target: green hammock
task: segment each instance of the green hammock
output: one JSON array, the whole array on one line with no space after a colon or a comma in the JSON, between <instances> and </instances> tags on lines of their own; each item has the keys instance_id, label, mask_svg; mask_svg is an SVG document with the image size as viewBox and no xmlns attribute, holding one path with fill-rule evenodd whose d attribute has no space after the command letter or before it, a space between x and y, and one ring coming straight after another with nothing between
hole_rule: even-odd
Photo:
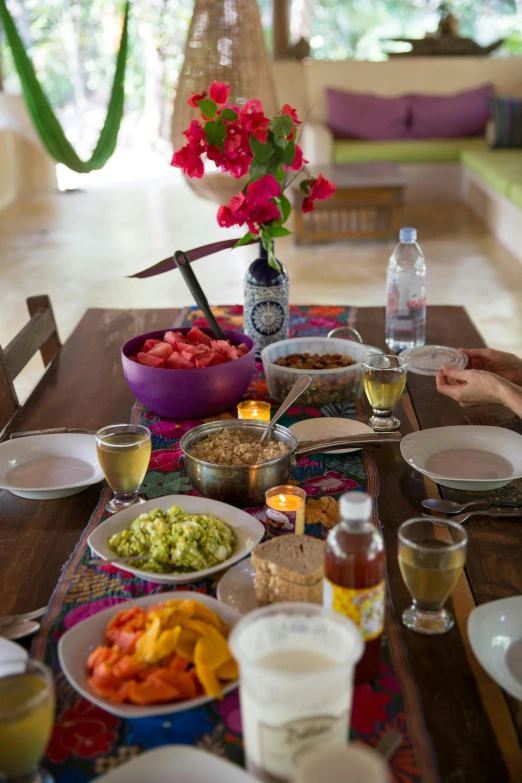
<instances>
[{"instance_id":1,"label":"green hammock","mask_svg":"<svg viewBox=\"0 0 522 783\"><path fill-rule=\"evenodd\" d=\"M98 142L90 159L84 162L80 159L67 139L36 76L35 72L6 4L6 0L0 0L0 19L3 23L6 36L21 83L25 99L34 123L44 145L52 157L58 162L79 173L86 173L103 167L112 155L114 151L123 114L124 102L124 84L128 42L128 24L130 0L126 2L123 27L111 94L106 117Z\"/></svg>"}]
</instances>

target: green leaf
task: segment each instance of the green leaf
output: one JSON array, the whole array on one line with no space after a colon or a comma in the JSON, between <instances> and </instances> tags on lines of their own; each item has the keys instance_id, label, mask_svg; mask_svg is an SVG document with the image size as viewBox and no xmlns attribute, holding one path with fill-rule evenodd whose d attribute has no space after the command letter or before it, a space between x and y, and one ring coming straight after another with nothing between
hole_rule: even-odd
<instances>
[{"instance_id":1,"label":"green leaf","mask_svg":"<svg viewBox=\"0 0 522 783\"><path fill-rule=\"evenodd\" d=\"M289 166L292 164L295 157L296 151L296 147L294 141L288 141L282 155L282 162Z\"/></svg>"},{"instance_id":2,"label":"green leaf","mask_svg":"<svg viewBox=\"0 0 522 783\"><path fill-rule=\"evenodd\" d=\"M238 119L238 114L230 108L229 107L225 107L221 112L221 118L228 121L234 121Z\"/></svg>"},{"instance_id":3,"label":"green leaf","mask_svg":"<svg viewBox=\"0 0 522 783\"><path fill-rule=\"evenodd\" d=\"M222 122L213 120L205 123L204 128L208 144L212 146L218 146L221 150L226 134L226 129Z\"/></svg>"},{"instance_id":4,"label":"green leaf","mask_svg":"<svg viewBox=\"0 0 522 783\"><path fill-rule=\"evenodd\" d=\"M276 270L280 272L282 270L281 266L276 258L272 249L271 245L270 243L268 250L267 249L268 261L269 265Z\"/></svg>"},{"instance_id":5,"label":"green leaf","mask_svg":"<svg viewBox=\"0 0 522 783\"><path fill-rule=\"evenodd\" d=\"M291 231L279 225L273 225L268 227L268 230L271 237L283 237L291 235Z\"/></svg>"},{"instance_id":6,"label":"green leaf","mask_svg":"<svg viewBox=\"0 0 522 783\"><path fill-rule=\"evenodd\" d=\"M265 175L267 172L267 168L266 164L261 162L254 158L255 159L251 162L249 171L250 181L254 181Z\"/></svg>"},{"instance_id":7,"label":"green leaf","mask_svg":"<svg viewBox=\"0 0 522 783\"><path fill-rule=\"evenodd\" d=\"M205 98L197 102L201 112L205 118L211 119L216 116L217 110L217 105L212 99Z\"/></svg>"},{"instance_id":8,"label":"green leaf","mask_svg":"<svg viewBox=\"0 0 522 783\"><path fill-rule=\"evenodd\" d=\"M249 231L234 245L232 249L245 245L251 242L252 241L258 239Z\"/></svg>"},{"instance_id":9,"label":"green leaf","mask_svg":"<svg viewBox=\"0 0 522 783\"><path fill-rule=\"evenodd\" d=\"M270 128L276 137L277 136L286 138L292 131L293 126L293 122L291 117L287 115L277 115L270 121Z\"/></svg>"},{"instance_id":10,"label":"green leaf","mask_svg":"<svg viewBox=\"0 0 522 783\"><path fill-rule=\"evenodd\" d=\"M282 223L286 222L291 212L292 207L290 201L286 196L282 195L278 201L280 209L282 216Z\"/></svg>"},{"instance_id":11,"label":"green leaf","mask_svg":"<svg viewBox=\"0 0 522 783\"><path fill-rule=\"evenodd\" d=\"M272 145L268 143L263 143L259 141L259 140L252 136L250 140L250 145L252 152L257 160L261 162L265 162L270 159L273 154L274 149Z\"/></svg>"}]
</instances>

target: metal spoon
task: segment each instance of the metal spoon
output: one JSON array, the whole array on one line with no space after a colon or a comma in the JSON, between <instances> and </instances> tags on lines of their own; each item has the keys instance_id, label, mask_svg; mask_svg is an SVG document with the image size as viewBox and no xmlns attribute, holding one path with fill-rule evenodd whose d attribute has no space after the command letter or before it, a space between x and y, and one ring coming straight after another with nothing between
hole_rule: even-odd
<instances>
[{"instance_id":1,"label":"metal spoon","mask_svg":"<svg viewBox=\"0 0 522 783\"><path fill-rule=\"evenodd\" d=\"M474 517L484 517L493 519L512 518L518 518L522 517L522 508L497 508L486 509L466 512L462 514L452 516L449 518L435 517L422 513L422 517L444 526L449 521L462 524Z\"/></svg>"},{"instance_id":2,"label":"metal spoon","mask_svg":"<svg viewBox=\"0 0 522 783\"><path fill-rule=\"evenodd\" d=\"M22 621L6 626L2 626L0 629L0 636L13 640L19 639L34 633L40 629L40 623L33 621Z\"/></svg>"},{"instance_id":3,"label":"metal spoon","mask_svg":"<svg viewBox=\"0 0 522 783\"><path fill-rule=\"evenodd\" d=\"M12 625L15 623L23 622L37 619L43 616L47 610L47 605L36 610L30 612L17 614L12 615L0 616L0 628L5 625Z\"/></svg>"},{"instance_id":4,"label":"metal spoon","mask_svg":"<svg viewBox=\"0 0 522 783\"><path fill-rule=\"evenodd\" d=\"M481 499L472 501L462 504L449 500L437 498L430 498L422 501L422 506L428 510L448 514L456 514L464 512L467 509L480 507L486 505L488 506L515 507L522 504L521 500L491 497Z\"/></svg>"},{"instance_id":5,"label":"metal spoon","mask_svg":"<svg viewBox=\"0 0 522 783\"><path fill-rule=\"evenodd\" d=\"M298 378L274 416L265 429L261 437L260 442L262 444L273 427L280 418L286 411L308 387L313 379L308 375L303 375Z\"/></svg>"}]
</instances>

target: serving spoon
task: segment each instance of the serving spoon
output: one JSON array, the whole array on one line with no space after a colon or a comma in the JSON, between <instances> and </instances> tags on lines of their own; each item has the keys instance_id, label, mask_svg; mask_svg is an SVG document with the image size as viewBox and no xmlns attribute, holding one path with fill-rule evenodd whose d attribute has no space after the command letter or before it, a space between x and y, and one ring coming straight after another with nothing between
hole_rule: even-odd
<instances>
[{"instance_id":1,"label":"serving spoon","mask_svg":"<svg viewBox=\"0 0 522 783\"><path fill-rule=\"evenodd\" d=\"M309 386L312 380L311 376L305 374L299 377L281 404L275 415L268 424L261 436L260 442L261 446L276 423L287 410Z\"/></svg>"},{"instance_id":2,"label":"serving spoon","mask_svg":"<svg viewBox=\"0 0 522 783\"><path fill-rule=\"evenodd\" d=\"M449 500L437 498L431 498L423 500L421 505L428 510L447 514L459 514L470 508L476 508L484 506L515 507L522 505L522 500L511 499L499 497L488 497L481 499L472 501L462 504Z\"/></svg>"}]
</instances>

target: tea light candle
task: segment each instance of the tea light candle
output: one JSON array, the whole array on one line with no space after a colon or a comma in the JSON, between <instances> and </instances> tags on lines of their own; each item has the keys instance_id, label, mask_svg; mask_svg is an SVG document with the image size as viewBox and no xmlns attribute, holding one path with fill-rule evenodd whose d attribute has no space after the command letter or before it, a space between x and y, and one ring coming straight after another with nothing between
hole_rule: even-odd
<instances>
[{"instance_id":1,"label":"tea light candle","mask_svg":"<svg viewBox=\"0 0 522 783\"><path fill-rule=\"evenodd\" d=\"M281 485L266 491L266 519L268 531L273 535L280 535L288 533L299 535L304 534L306 493L303 489L290 485Z\"/></svg>"},{"instance_id":2,"label":"tea light candle","mask_svg":"<svg viewBox=\"0 0 522 783\"><path fill-rule=\"evenodd\" d=\"M269 422L270 418L271 407L270 403L261 401L252 400L240 402L237 407L238 415L239 419L255 420Z\"/></svg>"}]
</instances>

